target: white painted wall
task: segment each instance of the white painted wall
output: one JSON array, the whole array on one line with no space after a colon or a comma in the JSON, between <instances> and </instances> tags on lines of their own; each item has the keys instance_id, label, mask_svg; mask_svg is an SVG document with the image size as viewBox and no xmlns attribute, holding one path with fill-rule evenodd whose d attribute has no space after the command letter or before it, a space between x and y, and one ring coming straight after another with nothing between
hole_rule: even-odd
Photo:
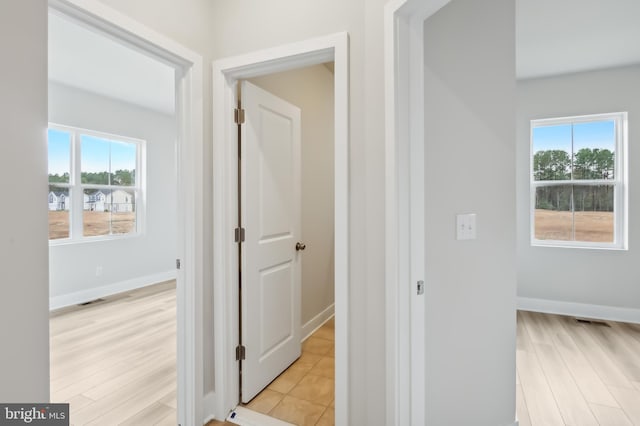
<instances>
[{"instance_id":1,"label":"white painted wall","mask_svg":"<svg viewBox=\"0 0 640 426\"><path fill-rule=\"evenodd\" d=\"M203 55L205 90L205 140L211 140L210 59L216 59L347 30L350 35L350 226L350 325L349 394L350 424L382 424L385 418L384 299L384 137L383 21L385 0L282 0L276 3L253 0L187 0L179 2L172 0L151 1L101 0L106 4L163 33ZM205 143L204 165L206 170L204 191L205 211L205 235L211 236L212 168L210 145ZM204 265L205 336L212 336L212 272L210 264ZM205 338L205 394L213 390L213 340ZM206 237L205 242L205 258L212 259L212 238Z\"/></svg>"},{"instance_id":2,"label":"white painted wall","mask_svg":"<svg viewBox=\"0 0 640 426\"><path fill-rule=\"evenodd\" d=\"M637 266L640 261L640 227L635 219L640 211L640 173L640 158L637 154L638 126L637 118L640 114L640 65L613 69L539 79L524 80L518 81L517 156L518 222L518 296L522 297L602 306L606 308L629 308L637 310L635 315L640 321L640 290ZM530 246L529 185L529 137L530 119L557 117L620 111L628 111L629 115L629 251L594 250L566 248L534 247Z\"/></svg>"},{"instance_id":3,"label":"white painted wall","mask_svg":"<svg viewBox=\"0 0 640 426\"><path fill-rule=\"evenodd\" d=\"M315 66L251 79L252 83L301 108L302 132L302 240L308 246L302 255L302 285L301 318L303 329L303 337L314 328L324 315L331 313L334 300L334 193L333 188L334 156L334 96L333 73L323 65Z\"/></svg>"},{"instance_id":4,"label":"white painted wall","mask_svg":"<svg viewBox=\"0 0 640 426\"><path fill-rule=\"evenodd\" d=\"M349 425L378 425L384 423L385 416L384 261L384 122L383 28L385 0L281 0L276 3L254 0L238 0L234 1L214 0L213 39L219 41L215 48L214 56L218 58L230 56L347 30L350 37L350 97L349 200L350 215L349 252L350 267L349 276L349 381Z\"/></svg>"},{"instance_id":5,"label":"white painted wall","mask_svg":"<svg viewBox=\"0 0 640 426\"><path fill-rule=\"evenodd\" d=\"M0 124L3 139L0 145L0 178L4 183L3 194L4 200L12 200L9 208L3 208L0 214L0 267L3 272L0 288L0 378L0 402L49 402L48 282L47 225L47 162L46 139L47 113L46 107L47 87L47 9L45 1L2 1L0 5L0 52L5 60L0 81Z\"/></svg>"},{"instance_id":6,"label":"white painted wall","mask_svg":"<svg viewBox=\"0 0 640 426\"><path fill-rule=\"evenodd\" d=\"M155 283L163 279L170 279L175 276L176 240L176 162L175 153L176 131L175 117L50 81L49 88L49 122L146 140L146 214L143 234L132 238L118 238L113 240L64 244L52 244L50 248L50 295L55 307L66 304L87 301L86 297L93 298L122 290L123 287L139 287ZM96 269L99 265L102 269L101 275L97 276Z\"/></svg>"},{"instance_id":7,"label":"white painted wall","mask_svg":"<svg viewBox=\"0 0 640 426\"><path fill-rule=\"evenodd\" d=\"M513 424L515 417L515 296L516 290L514 149L515 95L514 2L507 0L454 0L425 22L425 68L426 294L426 424L454 426L499 426ZM477 213L477 240L461 241L455 239L455 216L462 213Z\"/></svg>"},{"instance_id":8,"label":"white painted wall","mask_svg":"<svg viewBox=\"0 0 640 426\"><path fill-rule=\"evenodd\" d=\"M341 31L350 32L350 289L349 424L382 425L385 419L384 258L384 129L383 21L385 0L281 0L275 3L253 0L158 0L151 1L101 0L108 5L196 51L204 57L205 105L205 140L211 138L210 60ZM1 144L3 172L22 173L32 171L18 187L7 187L12 199L25 200L26 209L5 213L11 226L2 233L2 258L6 281L20 285L2 285L0 318L5 323L21 324L19 329L2 328L3 338L21 343L0 352L1 370L0 400L44 399L48 381L46 211L45 197L46 193L46 153L44 137L46 122L46 2L1 2L1 48L17 67L4 69L0 116L14 118L6 125L8 140L25 141L18 152L13 144ZM477 273L444 281L443 296L433 312L446 317L447 330L460 331L470 339L447 338L441 330L436 341L445 345L427 365L443 365L450 375L446 382L440 373L431 377L444 386L429 406L439 416L449 414L455 423L463 414L476 416L469 424L508 424L506 412L513 411L514 316L507 318L507 312L512 313L515 290L505 275L510 274L512 204L513 185L508 165L512 163L513 138L503 116L498 124L487 110L476 122L493 155L510 157L486 173L504 172L494 182L476 175L477 161L469 165L469 175L454 181L456 191L475 203L469 206L479 213L481 239L458 252L448 251L439 258L459 274L458 254L470 260L465 269ZM510 2L491 0L491 5L470 16L461 11L452 22L464 21L461 34L477 29L476 15L485 18L490 11L492 30L472 34L479 40L492 39L480 49L465 47L479 65L490 58L501 64L515 63L510 53L492 55L514 41L513 32L504 32L503 13L513 18ZM472 73L465 67L465 79L454 73L461 97L480 97L468 80L482 87L488 83L477 79L482 75L496 89L494 115L509 115L513 105L507 97L498 78L506 85L513 75L502 75L501 68L480 67ZM205 257L211 259L211 146L205 143L205 236ZM205 336L211 336L211 263L203 265L205 280ZM213 389L213 339L205 339L205 394ZM481 182L488 183L480 188L496 195L490 207L475 198ZM476 321L492 327L474 335ZM446 210L445 226L452 226L452 212ZM497 258L505 267L497 272L493 269ZM25 199L24 193L37 194L41 184L40 195ZM458 109L473 117L474 110ZM468 404L460 411L462 398ZM473 302L485 305L480 311ZM490 54L479 57L484 49Z\"/></svg>"}]
</instances>

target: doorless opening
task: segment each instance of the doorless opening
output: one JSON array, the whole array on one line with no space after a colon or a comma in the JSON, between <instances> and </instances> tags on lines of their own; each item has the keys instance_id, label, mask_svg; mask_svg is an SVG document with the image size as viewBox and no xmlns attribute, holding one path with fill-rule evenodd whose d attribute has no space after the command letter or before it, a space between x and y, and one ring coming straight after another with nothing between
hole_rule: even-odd
<instances>
[{"instance_id":1,"label":"doorless opening","mask_svg":"<svg viewBox=\"0 0 640 426\"><path fill-rule=\"evenodd\" d=\"M199 424L202 420L202 345L201 336L202 312L195 300L201 300L202 288L202 232L201 228L202 206L201 196L202 180L202 93L201 59L198 55L161 35L154 32L123 15L99 3L74 0L49 0L50 11L64 17L146 55L162 62L175 70L175 111L177 124L176 151L177 207L175 225L177 229L176 255L181 266L177 271L177 410L177 421L181 424Z\"/></svg>"},{"instance_id":2,"label":"doorless opening","mask_svg":"<svg viewBox=\"0 0 640 426\"><path fill-rule=\"evenodd\" d=\"M335 339L335 424L347 424L348 354L347 338L348 322L348 92L348 35L344 33L218 61L214 63L214 232L218 237L214 242L214 282L215 389L215 406L211 410L212 417L222 419L239 403L239 384L234 350L239 344L238 303L239 297L237 272L239 268L235 235L238 213L237 153L236 128L234 121L234 111L237 101L235 88L238 80L334 61L334 121L334 256L335 272L334 281L336 326Z\"/></svg>"}]
</instances>

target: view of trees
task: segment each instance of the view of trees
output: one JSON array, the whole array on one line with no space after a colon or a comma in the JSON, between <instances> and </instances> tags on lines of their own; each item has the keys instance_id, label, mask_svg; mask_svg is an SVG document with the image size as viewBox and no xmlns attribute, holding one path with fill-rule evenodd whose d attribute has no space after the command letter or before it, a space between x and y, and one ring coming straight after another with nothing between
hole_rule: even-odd
<instances>
[{"instance_id":1,"label":"view of trees","mask_svg":"<svg viewBox=\"0 0 640 426\"><path fill-rule=\"evenodd\" d=\"M83 184L107 185L130 186L135 186L135 170L118 170L114 173L104 172L81 172L81 179ZM70 183L69 173L66 172L61 175L57 174L49 174L49 183Z\"/></svg>"},{"instance_id":2,"label":"view of trees","mask_svg":"<svg viewBox=\"0 0 640 426\"><path fill-rule=\"evenodd\" d=\"M536 191L536 209L564 211L613 211L614 191L613 186L604 184L607 180L614 180L615 153L607 149L589 148L582 148L574 154L572 159L569 153L563 150L542 150L535 153L533 160L533 173L535 181L563 181L574 180L574 184L562 184L538 187ZM581 185L575 180L603 180L603 185Z\"/></svg>"}]
</instances>

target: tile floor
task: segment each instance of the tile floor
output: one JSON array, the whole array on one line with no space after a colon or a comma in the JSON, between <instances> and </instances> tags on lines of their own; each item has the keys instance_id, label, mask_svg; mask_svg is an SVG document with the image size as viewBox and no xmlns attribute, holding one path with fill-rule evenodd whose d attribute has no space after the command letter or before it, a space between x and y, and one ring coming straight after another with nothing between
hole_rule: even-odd
<instances>
[{"instance_id":1,"label":"tile floor","mask_svg":"<svg viewBox=\"0 0 640 426\"><path fill-rule=\"evenodd\" d=\"M334 424L334 320L331 319L315 332L302 344L302 356L295 362L250 402L245 406L250 409L293 424L302 426L313 425L325 426Z\"/></svg>"}]
</instances>

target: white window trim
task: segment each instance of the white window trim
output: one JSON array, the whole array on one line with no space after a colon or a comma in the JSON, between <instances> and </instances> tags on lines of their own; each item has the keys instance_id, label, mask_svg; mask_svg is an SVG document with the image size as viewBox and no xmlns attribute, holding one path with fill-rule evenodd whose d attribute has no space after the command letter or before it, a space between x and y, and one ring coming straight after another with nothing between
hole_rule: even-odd
<instances>
[{"instance_id":1,"label":"white window trim","mask_svg":"<svg viewBox=\"0 0 640 426\"><path fill-rule=\"evenodd\" d=\"M531 120L530 125L529 155L530 203L529 209L530 215L530 238L532 246L589 249L622 250L628 250L628 164L627 160L628 138L628 112L617 112L615 113L606 113ZM534 181L533 154L533 130L537 127L576 123L582 123L608 120L615 121L615 178L611 180L590 180ZM577 184L584 185L611 185L614 189L614 241L610 243L578 241L546 240L535 239L535 205L536 189L543 186L566 185Z\"/></svg>"},{"instance_id":2,"label":"white window trim","mask_svg":"<svg viewBox=\"0 0 640 426\"><path fill-rule=\"evenodd\" d=\"M66 132L71 134L70 147L70 183L48 183L52 185L68 188L71 201L71 206L69 210L69 238L49 239L49 246L138 238L145 234L146 203L146 144L145 140L82 128L54 123L48 123L48 128ZM86 185L81 184L81 135L91 136L103 139L134 144L136 148L136 170L135 177L136 182L135 186L101 185L94 184ZM84 206L83 188L87 187L101 189L114 189L133 190L136 194L135 209L136 231L128 234L116 234L93 236L83 236L83 221L75 219L79 214L81 219Z\"/></svg>"}]
</instances>

